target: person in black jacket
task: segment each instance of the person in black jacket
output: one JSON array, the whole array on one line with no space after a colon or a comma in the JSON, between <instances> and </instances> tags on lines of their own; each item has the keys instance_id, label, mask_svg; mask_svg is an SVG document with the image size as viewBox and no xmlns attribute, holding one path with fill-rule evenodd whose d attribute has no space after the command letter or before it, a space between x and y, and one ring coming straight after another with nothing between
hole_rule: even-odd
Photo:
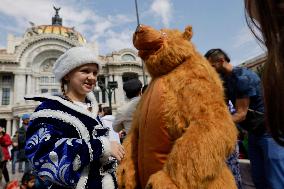
<instances>
[{"instance_id":1,"label":"person in black jacket","mask_svg":"<svg viewBox=\"0 0 284 189\"><path fill-rule=\"evenodd\" d=\"M24 173L31 171L31 166L29 162L29 161L25 155L25 149L26 137L26 133L30 119L30 115L28 114L23 114L22 119L22 125L18 130L18 150L19 150L17 159L19 162L19 172L26 172ZM25 163L25 167L23 171L23 163Z\"/></svg>"}]
</instances>

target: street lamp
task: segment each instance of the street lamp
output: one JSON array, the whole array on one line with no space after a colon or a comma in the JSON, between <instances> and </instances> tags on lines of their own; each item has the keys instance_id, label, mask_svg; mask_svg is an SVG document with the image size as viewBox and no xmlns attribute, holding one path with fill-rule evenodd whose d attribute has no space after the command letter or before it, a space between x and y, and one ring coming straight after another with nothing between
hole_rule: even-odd
<instances>
[{"instance_id":1,"label":"street lamp","mask_svg":"<svg viewBox=\"0 0 284 189\"><path fill-rule=\"evenodd\" d=\"M108 81L107 87L104 83L103 83L100 81L98 81L98 85L101 90L101 91L106 92L108 96L109 106L112 110L112 95L115 89L119 87L118 86L117 81Z\"/></svg>"}]
</instances>

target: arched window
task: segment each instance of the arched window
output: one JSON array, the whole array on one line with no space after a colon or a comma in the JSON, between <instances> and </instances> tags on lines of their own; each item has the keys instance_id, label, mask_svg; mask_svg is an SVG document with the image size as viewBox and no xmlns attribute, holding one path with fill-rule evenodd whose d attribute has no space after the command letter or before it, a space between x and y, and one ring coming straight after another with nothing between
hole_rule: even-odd
<instances>
[{"instance_id":1,"label":"arched window","mask_svg":"<svg viewBox=\"0 0 284 189\"><path fill-rule=\"evenodd\" d=\"M56 60L55 58L51 58L46 60L41 64L40 69L42 72L52 72L52 68Z\"/></svg>"},{"instance_id":2,"label":"arched window","mask_svg":"<svg viewBox=\"0 0 284 189\"><path fill-rule=\"evenodd\" d=\"M134 56L130 54L125 54L122 56L122 60L125 61L135 61L136 60Z\"/></svg>"}]
</instances>

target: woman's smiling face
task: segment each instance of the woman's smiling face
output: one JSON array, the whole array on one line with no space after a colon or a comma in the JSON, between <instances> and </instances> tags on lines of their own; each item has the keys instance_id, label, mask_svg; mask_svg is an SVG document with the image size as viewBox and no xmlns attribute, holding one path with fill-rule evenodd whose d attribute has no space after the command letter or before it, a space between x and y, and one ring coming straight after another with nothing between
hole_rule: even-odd
<instances>
[{"instance_id":1,"label":"woman's smiling face","mask_svg":"<svg viewBox=\"0 0 284 189\"><path fill-rule=\"evenodd\" d=\"M92 91L95 85L97 80L98 68L97 64L89 63L91 64L86 64L77 68L76 68L66 75L64 78L67 82L68 83L67 85L68 91L72 93L80 96L84 96L88 93Z\"/></svg>"}]
</instances>

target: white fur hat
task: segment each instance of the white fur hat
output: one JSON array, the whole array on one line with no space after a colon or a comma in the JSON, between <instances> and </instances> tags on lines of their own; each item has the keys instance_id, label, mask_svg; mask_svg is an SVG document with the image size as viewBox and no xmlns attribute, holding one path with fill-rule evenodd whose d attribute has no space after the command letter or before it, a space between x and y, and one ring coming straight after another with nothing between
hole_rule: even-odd
<instances>
[{"instance_id":1,"label":"white fur hat","mask_svg":"<svg viewBox=\"0 0 284 189\"><path fill-rule=\"evenodd\" d=\"M55 76L55 79L60 82L63 77L71 71L76 68L85 64L87 64L92 63L97 64L99 69L101 68L101 64L98 58L92 50L86 47L73 47L68 50L57 59L53 67L53 72Z\"/></svg>"}]
</instances>

